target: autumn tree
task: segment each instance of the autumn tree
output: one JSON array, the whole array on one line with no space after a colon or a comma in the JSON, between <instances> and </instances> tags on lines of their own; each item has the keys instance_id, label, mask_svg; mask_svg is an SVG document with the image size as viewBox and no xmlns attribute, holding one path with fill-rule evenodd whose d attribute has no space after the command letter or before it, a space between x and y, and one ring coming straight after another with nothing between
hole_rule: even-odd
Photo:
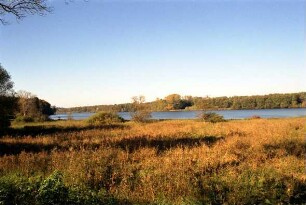
<instances>
[{"instance_id":1,"label":"autumn tree","mask_svg":"<svg viewBox=\"0 0 306 205\"><path fill-rule=\"evenodd\" d=\"M150 104L151 110L158 111L162 111L166 110L167 104L167 102L163 99L157 98L156 100L151 103Z\"/></svg>"},{"instance_id":2,"label":"autumn tree","mask_svg":"<svg viewBox=\"0 0 306 205\"><path fill-rule=\"evenodd\" d=\"M165 99L167 103L167 110L171 110L178 109L180 103L181 97L179 94L171 94L167 96L166 95Z\"/></svg>"},{"instance_id":3,"label":"autumn tree","mask_svg":"<svg viewBox=\"0 0 306 205\"><path fill-rule=\"evenodd\" d=\"M165 97L165 101L167 102L167 106L166 108L167 110L171 110L186 109L184 108L188 107L192 106L192 97L190 96L181 97L179 94L171 94Z\"/></svg>"}]
</instances>

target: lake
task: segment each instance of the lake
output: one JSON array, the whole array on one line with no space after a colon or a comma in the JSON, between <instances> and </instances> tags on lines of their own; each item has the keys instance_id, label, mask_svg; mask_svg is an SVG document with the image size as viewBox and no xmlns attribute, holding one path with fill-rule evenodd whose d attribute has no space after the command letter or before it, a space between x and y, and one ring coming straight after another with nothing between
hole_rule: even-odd
<instances>
[{"instance_id":1,"label":"lake","mask_svg":"<svg viewBox=\"0 0 306 205\"><path fill-rule=\"evenodd\" d=\"M257 115L263 118L278 118L295 117L306 116L306 108L293 108L289 109L271 109L249 110L217 110L219 111L213 110L209 112L214 112L221 115L226 119L241 119L248 118L252 116ZM198 114L203 111L166 111L164 112L152 112L152 119L193 119L197 118ZM85 113L72 113L70 116L75 120L81 120L85 119L96 113L83 112ZM60 119L64 119L64 120L68 118L68 114L58 114L56 115L51 115L50 118L56 120ZM128 121L131 117L129 112L119 112L118 114Z\"/></svg>"}]
</instances>

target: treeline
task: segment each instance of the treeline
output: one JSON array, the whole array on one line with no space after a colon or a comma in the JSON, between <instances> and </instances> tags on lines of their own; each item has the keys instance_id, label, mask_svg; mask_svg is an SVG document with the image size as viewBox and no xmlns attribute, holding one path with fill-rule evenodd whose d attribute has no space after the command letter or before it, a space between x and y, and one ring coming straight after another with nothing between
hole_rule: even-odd
<instances>
[{"instance_id":1,"label":"treeline","mask_svg":"<svg viewBox=\"0 0 306 205\"><path fill-rule=\"evenodd\" d=\"M222 110L226 109L230 110L249 109L264 109L287 108L306 108L306 92L301 92L299 93L277 94L246 96L220 97L201 97L185 96L181 96L177 94L173 94L169 95L162 99L156 99L156 101L144 103L148 110L155 111L187 110ZM57 113L76 112L93 112L104 111L125 112L129 112L133 111L133 103L124 103L126 104L105 105L87 106L67 108L57 108Z\"/></svg>"},{"instance_id":2,"label":"treeline","mask_svg":"<svg viewBox=\"0 0 306 205\"><path fill-rule=\"evenodd\" d=\"M34 95L29 92L25 91L20 91L16 93L13 89L13 82L11 81L11 77L7 71L0 65L0 131L10 126L10 122L13 120L21 122L43 121L48 120L48 116L55 113L55 107L52 107L47 101L40 99Z\"/></svg>"},{"instance_id":3,"label":"treeline","mask_svg":"<svg viewBox=\"0 0 306 205\"><path fill-rule=\"evenodd\" d=\"M193 101L193 105L190 109L236 109L264 109L287 108L299 108L306 107L306 92L300 92L302 93L278 94L261 95L251 96L241 96L227 97L205 98L195 98Z\"/></svg>"},{"instance_id":4,"label":"treeline","mask_svg":"<svg viewBox=\"0 0 306 205\"><path fill-rule=\"evenodd\" d=\"M17 122L27 122L44 121L48 120L49 115L55 114L56 108L50 105L50 103L44 100L40 99L34 95L28 92L24 91L20 91L9 96L0 96L0 115L1 113L0 125L5 127L9 126L9 121L15 120Z\"/></svg>"},{"instance_id":5,"label":"treeline","mask_svg":"<svg viewBox=\"0 0 306 205\"><path fill-rule=\"evenodd\" d=\"M18 91L14 97L16 102L15 113L14 117L16 121L23 121L27 122L36 121L43 121L48 120L48 116L54 114L57 108L53 107L52 107L50 103L37 97L29 92L25 91Z\"/></svg>"}]
</instances>

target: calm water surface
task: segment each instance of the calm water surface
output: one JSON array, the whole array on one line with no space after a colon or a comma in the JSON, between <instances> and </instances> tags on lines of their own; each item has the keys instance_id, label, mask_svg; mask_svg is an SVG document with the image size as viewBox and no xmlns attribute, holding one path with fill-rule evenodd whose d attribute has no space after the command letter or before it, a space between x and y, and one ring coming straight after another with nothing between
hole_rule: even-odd
<instances>
[{"instance_id":1,"label":"calm water surface","mask_svg":"<svg viewBox=\"0 0 306 205\"><path fill-rule=\"evenodd\" d=\"M306 108L293 108L291 109L272 109L250 110L230 110L214 111L210 111L222 115L226 119L241 119L248 118L254 115L258 115L262 118L280 118L293 117L306 116ZM152 119L195 119L201 111L167 111L165 112L152 112ZM70 115L73 119L78 120L85 119L96 113L83 112L85 113L73 113ZM50 115L51 119L67 119L69 114L59 114L57 115ZM131 119L131 116L129 112L119 112L118 114L122 117L127 120Z\"/></svg>"}]
</instances>

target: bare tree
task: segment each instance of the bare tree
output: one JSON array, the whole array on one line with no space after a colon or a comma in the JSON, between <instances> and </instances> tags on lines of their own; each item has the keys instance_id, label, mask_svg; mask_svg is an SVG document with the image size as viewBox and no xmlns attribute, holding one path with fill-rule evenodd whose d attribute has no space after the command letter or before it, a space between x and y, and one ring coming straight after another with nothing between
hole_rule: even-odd
<instances>
[{"instance_id":1,"label":"bare tree","mask_svg":"<svg viewBox=\"0 0 306 205\"><path fill-rule=\"evenodd\" d=\"M49 12L51 12L51 7L48 6L48 0L0 0L0 22L3 24L9 23L5 20L5 15L9 14L14 16L18 19L21 19L30 14L32 15L36 14L41 15L43 15Z\"/></svg>"},{"instance_id":2,"label":"bare tree","mask_svg":"<svg viewBox=\"0 0 306 205\"><path fill-rule=\"evenodd\" d=\"M144 122L148 121L151 117L151 113L148 107L145 103L145 96L141 95L140 96L136 96L132 97L132 103L134 112L131 113L132 120L138 122Z\"/></svg>"},{"instance_id":3,"label":"bare tree","mask_svg":"<svg viewBox=\"0 0 306 205\"><path fill-rule=\"evenodd\" d=\"M32 115L38 112L36 108L37 106L35 104L35 100L34 100L36 96L29 92L22 90L21 90L17 92L18 101L20 112L23 115L21 116L26 116L31 114Z\"/></svg>"}]
</instances>

